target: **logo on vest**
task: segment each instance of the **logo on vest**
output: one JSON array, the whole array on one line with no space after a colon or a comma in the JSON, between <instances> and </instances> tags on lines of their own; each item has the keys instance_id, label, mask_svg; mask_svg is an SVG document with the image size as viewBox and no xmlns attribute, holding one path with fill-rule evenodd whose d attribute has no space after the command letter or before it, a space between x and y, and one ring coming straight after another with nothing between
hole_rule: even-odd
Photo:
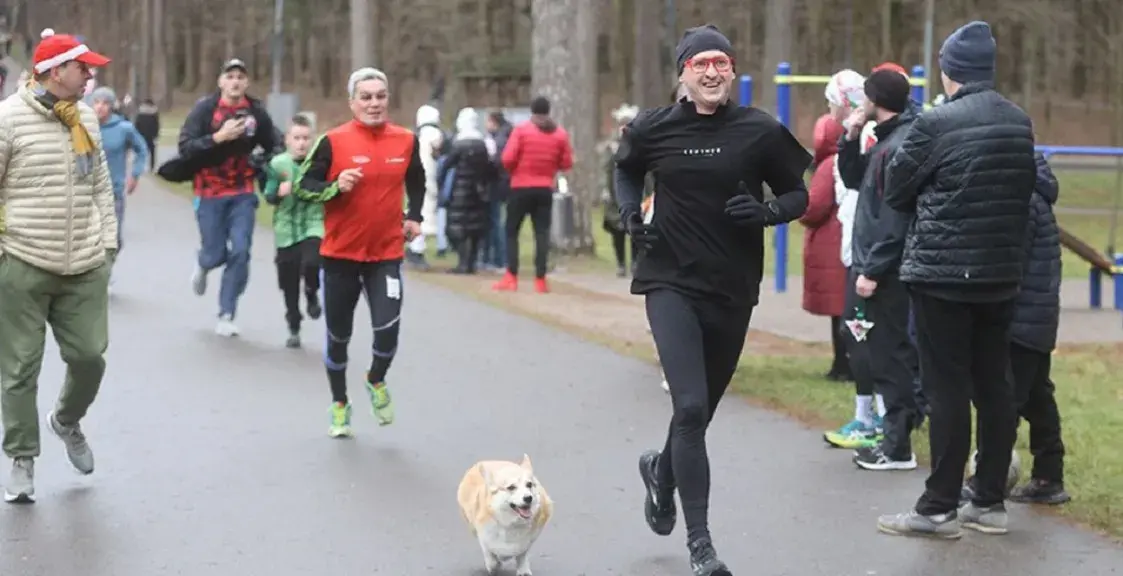
<instances>
[{"instance_id":1,"label":"logo on vest","mask_svg":"<svg viewBox=\"0 0 1123 576\"><path fill-rule=\"evenodd\" d=\"M714 157L722 153L722 147L715 147L713 148L703 148L683 149L682 151L683 155L693 157Z\"/></svg>"},{"instance_id":2,"label":"logo on vest","mask_svg":"<svg viewBox=\"0 0 1123 576\"><path fill-rule=\"evenodd\" d=\"M394 164L403 163L405 162L405 158L401 157L391 157L386 159L386 163L389 164Z\"/></svg>"},{"instance_id":3,"label":"logo on vest","mask_svg":"<svg viewBox=\"0 0 1123 576\"><path fill-rule=\"evenodd\" d=\"M352 157L352 161L357 164L365 164L371 162L371 159L366 156L358 155Z\"/></svg>"}]
</instances>

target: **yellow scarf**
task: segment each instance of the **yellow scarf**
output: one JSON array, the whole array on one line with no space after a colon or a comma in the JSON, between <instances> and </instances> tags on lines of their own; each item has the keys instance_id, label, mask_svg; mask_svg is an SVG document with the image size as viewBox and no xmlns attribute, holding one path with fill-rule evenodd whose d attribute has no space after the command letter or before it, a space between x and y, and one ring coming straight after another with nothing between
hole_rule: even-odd
<instances>
[{"instance_id":1,"label":"yellow scarf","mask_svg":"<svg viewBox=\"0 0 1123 576\"><path fill-rule=\"evenodd\" d=\"M60 100L53 104L52 109L55 114L70 130L74 150L77 157L78 172L82 175L86 175L91 172L96 152L95 142L81 121L81 117L77 102Z\"/></svg>"}]
</instances>

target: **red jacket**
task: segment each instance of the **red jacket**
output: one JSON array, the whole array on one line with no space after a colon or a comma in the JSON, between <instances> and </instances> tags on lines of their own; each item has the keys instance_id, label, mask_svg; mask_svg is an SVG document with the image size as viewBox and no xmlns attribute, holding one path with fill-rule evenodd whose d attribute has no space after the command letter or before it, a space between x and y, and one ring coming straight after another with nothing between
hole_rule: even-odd
<instances>
[{"instance_id":1,"label":"red jacket","mask_svg":"<svg viewBox=\"0 0 1123 576\"><path fill-rule=\"evenodd\" d=\"M836 159L837 143L844 130L840 124L828 115L824 115L816 122L814 136L814 161L816 166L809 188L808 208L799 221L805 226L803 262L803 308L809 313L826 316L841 316L844 308L847 274L840 258L841 240L841 224L838 219L833 170Z\"/></svg>"},{"instance_id":2,"label":"red jacket","mask_svg":"<svg viewBox=\"0 0 1123 576\"><path fill-rule=\"evenodd\" d=\"M556 173L570 170L573 165L573 155L567 132L547 117L536 117L515 127L511 134L502 154L502 164L510 176L510 188L554 188Z\"/></svg>"}]
</instances>

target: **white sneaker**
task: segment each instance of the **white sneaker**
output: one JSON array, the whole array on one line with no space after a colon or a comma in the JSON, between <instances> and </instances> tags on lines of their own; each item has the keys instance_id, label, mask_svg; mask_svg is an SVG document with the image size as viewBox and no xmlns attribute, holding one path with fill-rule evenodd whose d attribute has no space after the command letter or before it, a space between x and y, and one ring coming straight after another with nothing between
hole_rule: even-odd
<instances>
[{"instance_id":1,"label":"white sneaker","mask_svg":"<svg viewBox=\"0 0 1123 576\"><path fill-rule=\"evenodd\" d=\"M220 336L229 337L237 336L239 332L238 328L233 322L232 316L228 315L221 315L215 329L215 333Z\"/></svg>"},{"instance_id":2,"label":"white sneaker","mask_svg":"<svg viewBox=\"0 0 1123 576\"><path fill-rule=\"evenodd\" d=\"M200 266L196 264L195 269L191 277L191 282L193 291L196 295L201 296L205 294L207 286L207 272Z\"/></svg>"}]
</instances>

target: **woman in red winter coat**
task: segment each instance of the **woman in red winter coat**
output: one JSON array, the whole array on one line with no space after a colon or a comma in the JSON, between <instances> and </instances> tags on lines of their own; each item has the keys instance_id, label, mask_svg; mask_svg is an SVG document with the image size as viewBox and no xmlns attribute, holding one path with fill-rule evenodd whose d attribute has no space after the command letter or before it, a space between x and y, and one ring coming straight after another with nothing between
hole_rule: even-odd
<instances>
[{"instance_id":1,"label":"woman in red winter coat","mask_svg":"<svg viewBox=\"0 0 1123 576\"><path fill-rule=\"evenodd\" d=\"M812 314L830 317L834 359L826 377L841 381L851 380L851 376L840 324L844 306L846 270L840 259L841 224L837 217L838 206L835 200L835 181L833 175L838 141L845 128L830 114L825 114L817 120L814 130L814 172L809 188L809 198L807 210L799 220L805 227L803 261L803 309Z\"/></svg>"}]
</instances>

